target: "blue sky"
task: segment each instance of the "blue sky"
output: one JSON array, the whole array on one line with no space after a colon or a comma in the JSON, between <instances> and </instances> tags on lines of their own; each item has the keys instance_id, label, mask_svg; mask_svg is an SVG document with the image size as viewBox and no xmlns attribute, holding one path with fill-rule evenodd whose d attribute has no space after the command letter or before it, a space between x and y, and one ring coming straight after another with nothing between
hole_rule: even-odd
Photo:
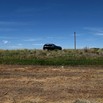
<instances>
[{"instance_id":1,"label":"blue sky","mask_svg":"<svg viewBox=\"0 0 103 103\"><path fill-rule=\"evenodd\" d=\"M53 43L61 46L65 49L66 48L74 48L73 39L73 35L75 31L77 35L77 48L82 48L86 47L93 48L91 47L103 48L103 44L102 46L103 40L103 0L0 0L0 49L42 49L43 44L48 43Z\"/></svg>"}]
</instances>

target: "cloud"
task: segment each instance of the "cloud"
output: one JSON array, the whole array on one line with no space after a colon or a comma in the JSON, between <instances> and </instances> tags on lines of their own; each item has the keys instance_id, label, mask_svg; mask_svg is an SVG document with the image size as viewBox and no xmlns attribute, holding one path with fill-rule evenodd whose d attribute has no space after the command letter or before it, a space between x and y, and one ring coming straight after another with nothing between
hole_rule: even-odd
<instances>
[{"instance_id":1,"label":"cloud","mask_svg":"<svg viewBox=\"0 0 103 103\"><path fill-rule=\"evenodd\" d=\"M13 25L17 22L13 22L5 21L0 21L0 25L11 25L11 24Z\"/></svg>"},{"instance_id":2,"label":"cloud","mask_svg":"<svg viewBox=\"0 0 103 103\"><path fill-rule=\"evenodd\" d=\"M24 29L29 26L34 25L33 23L29 22L18 22L4 21L0 21L0 32L9 32L14 31L12 32L17 31L23 29ZM31 31L33 29L28 28L30 29L26 29L26 31Z\"/></svg>"},{"instance_id":3,"label":"cloud","mask_svg":"<svg viewBox=\"0 0 103 103\"><path fill-rule=\"evenodd\" d=\"M24 49L22 47L15 45L11 45L7 47L10 49Z\"/></svg>"},{"instance_id":4,"label":"cloud","mask_svg":"<svg viewBox=\"0 0 103 103\"><path fill-rule=\"evenodd\" d=\"M40 46L43 45L42 43L38 44L40 43L36 44L31 44L34 45Z\"/></svg>"},{"instance_id":5,"label":"cloud","mask_svg":"<svg viewBox=\"0 0 103 103\"><path fill-rule=\"evenodd\" d=\"M56 37L57 36L53 37L45 37L48 39L69 39L66 37L60 37L62 36Z\"/></svg>"},{"instance_id":6,"label":"cloud","mask_svg":"<svg viewBox=\"0 0 103 103\"><path fill-rule=\"evenodd\" d=\"M6 36L0 36L0 39L13 39L15 38L8 36L10 37Z\"/></svg>"},{"instance_id":7,"label":"cloud","mask_svg":"<svg viewBox=\"0 0 103 103\"><path fill-rule=\"evenodd\" d=\"M9 21L0 21L0 25L12 26L16 25L14 26L21 25L30 25L32 23L30 22L17 22L11 21L13 22Z\"/></svg>"},{"instance_id":8,"label":"cloud","mask_svg":"<svg viewBox=\"0 0 103 103\"><path fill-rule=\"evenodd\" d=\"M24 7L17 9L16 12L23 13L28 12L32 12L36 9L34 8L22 8Z\"/></svg>"},{"instance_id":9,"label":"cloud","mask_svg":"<svg viewBox=\"0 0 103 103\"><path fill-rule=\"evenodd\" d=\"M38 38L34 39L30 38L30 39L23 40L29 42L38 41L42 40L42 38Z\"/></svg>"},{"instance_id":10,"label":"cloud","mask_svg":"<svg viewBox=\"0 0 103 103\"><path fill-rule=\"evenodd\" d=\"M91 33L95 35L103 36L103 28L99 27L101 28L97 27L98 28L92 27L85 27L84 29Z\"/></svg>"},{"instance_id":11,"label":"cloud","mask_svg":"<svg viewBox=\"0 0 103 103\"><path fill-rule=\"evenodd\" d=\"M17 31L17 29L15 29L4 27L6 28L0 28L1 33L3 31L8 32L13 31Z\"/></svg>"},{"instance_id":12,"label":"cloud","mask_svg":"<svg viewBox=\"0 0 103 103\"><path fill-rule=\"evenodd\" d=\"M24 44L18 44L18 46L22 46Z\"/></svg>"},{"instance_id":13,"label":"cloud","mask_svg":"<svg viewBox=\"0 0 103 103\"><path fill-rule=\"evenodd\" d=\"M8 44L9 41L5 40L1 41L4 43L2 44Z\"/></svg>"},{"instance_id":14,"label":"cloud","mask_svg":"<svg viewBox=\"0 0 103 103\"><path fill-rule=\"evenodd\" d=\"M28 40L23 40L29 42L36 41L36 39L26 39Z\"/></svg>"},{"instance_id":15,"label":"cloud","mask_svg":"<svg viewBox=\"0 0 103 103\"><path fill-rule=\"evenodd\" d=\"M51 9L51 7L49 6L45 6L41 8L39 7L34 8L36 7L28 7L24 8L26 7L21 7L16 10L17 13L29 13L40 12L45 11L49 9Z\"/></svg>"},{"instance_id":16,"label":"cloud","mask_svg":"<svg viewBox=\"0 0 103 103\"><path fill-rule=\"evenodd\" d=\"M98 33L94 33L97 35L103 36L103 32L96 32Z\"/></svg>"}]
</instances>

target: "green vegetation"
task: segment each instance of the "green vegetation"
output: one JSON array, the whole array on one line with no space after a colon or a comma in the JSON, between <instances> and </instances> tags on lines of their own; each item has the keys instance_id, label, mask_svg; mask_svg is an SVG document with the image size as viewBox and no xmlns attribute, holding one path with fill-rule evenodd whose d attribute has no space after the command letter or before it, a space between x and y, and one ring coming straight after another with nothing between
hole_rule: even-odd
<instances>
[{"instance_id":1,"label":"green vegetation","mask_svg":"<svg viewBox=\"0 0 103 103\"><path fill-rule=\"evenodd\" d=\"M57 50L59 51L51 51L35 50L30 50L26 49L22 50L0 50L0 64L10 64L27 65L73 65L71 66L80 65L103 65L103 49L95 48L89 49L85 48L85 49L76 50L66 49L61 51Z\"/></svg>"}]
</instances>

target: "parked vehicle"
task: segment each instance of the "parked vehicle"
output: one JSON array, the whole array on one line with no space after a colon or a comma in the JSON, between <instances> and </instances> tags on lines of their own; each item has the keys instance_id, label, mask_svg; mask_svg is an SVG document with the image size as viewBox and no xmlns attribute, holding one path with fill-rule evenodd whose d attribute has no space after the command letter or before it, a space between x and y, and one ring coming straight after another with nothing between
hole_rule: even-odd
<instances>
[{"instance_id":1,"label":"parked vehicle","mask_svg":"<svg viewBox=\"0 0 103 103\"><path fill-rule=\"evenodd\" d=\"M60 46L58 46L54 44L44 44L43 49L44 50L62 50L62 47Z\"/></svg>"}]
</instances>

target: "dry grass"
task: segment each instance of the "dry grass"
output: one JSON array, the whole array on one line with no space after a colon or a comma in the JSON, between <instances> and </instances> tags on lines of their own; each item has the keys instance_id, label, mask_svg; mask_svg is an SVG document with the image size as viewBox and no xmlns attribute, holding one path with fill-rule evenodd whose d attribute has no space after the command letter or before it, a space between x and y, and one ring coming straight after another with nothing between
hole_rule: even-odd
<instances>
[{"instance_id":1,"label":"dry grass","mask_svg":"<svg viewBox=\"0 0 103 103\"><path fill-rule=\"evenodd\" d=\"M103 71L102 67L60 67L62 66L57 67L41 66L22 66L16 65L12 66L8 65L0 65L0 103L103 103Z\"/></svg>"},{"instance_id":2,"label":"dry grass","mask_svg":"<svg viewBox=\"0 0 103 103\"><path fill-rule=\"evenodd\" d=\"M61 51L52 51L36 50L30 50L26 49L22 50L0 50L0 64L9 65L17 65L15 64L22 65L56 65L54 66L61 65L68 65L72 66L81 65L103 65L103 49L89 49L85 48L87 49L80 49L79 51L79 49L75 51L75 50L70 49L66 49Z\"/></svg>"}]
</instances>

